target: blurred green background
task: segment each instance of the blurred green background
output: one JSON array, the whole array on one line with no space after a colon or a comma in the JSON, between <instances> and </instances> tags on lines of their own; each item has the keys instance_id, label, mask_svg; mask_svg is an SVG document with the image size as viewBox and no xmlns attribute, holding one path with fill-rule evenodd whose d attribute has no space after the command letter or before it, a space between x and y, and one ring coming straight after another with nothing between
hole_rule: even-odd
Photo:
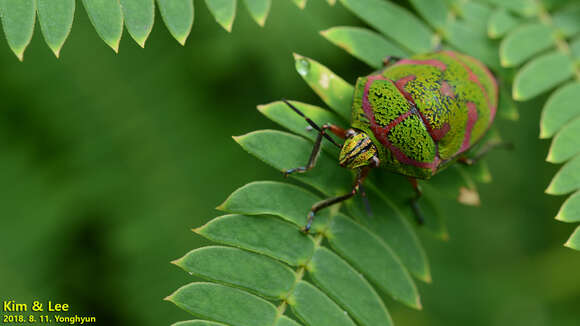
<instances>
[{"instance_id":1,"label":"blurred green background","mask_svg":"<svg viewBox=\"0 0 580 326\"><path fill-rule=\"evenodd\" d=\"M275 1L265 28L259 28L241 7L231 35L224 31L215 23L202 2L197 2L195 26L185 48L180 46L169 35L159 18L145 49L139 48L125 33L118 56L105 46L95 33L83 9L77 10L73 31L58 61L43 43L38 29L22 63L18 62L4 42L0 42L0 168L2 223L0 273L0 298L20 301L49 300L71 304L73 313L96 316L98 325L166 325L191 316L162 299L192 278L169 262L205 242L189 230L220 214L214 209L235 189L252 180L281 180L280 174L244 152L231 138L255 129L278 128L258 113L254 106L284 97L322 105L294 71L292 51L321 61L349 81L370 72L368 68L321 38L317 31L333 26L362 24L339 5L331 9L324 1L312 1L303 12L287 1ZM389 304L396 325L580 325L580 253L561 247L574 227L552 220L562 199L542 194L558 167L544 162L549 143L537 139L541 99L521 105L519 122L497 121L503 136L516 144L515 152L493 152L488 159L495 182L480 186L482 207L472 208L449 202L442 203L451 239L444 243L420 231L431 264L433 284L420 284L424 311L418 313L395 303Z\"/></svg>"}]
</instances>

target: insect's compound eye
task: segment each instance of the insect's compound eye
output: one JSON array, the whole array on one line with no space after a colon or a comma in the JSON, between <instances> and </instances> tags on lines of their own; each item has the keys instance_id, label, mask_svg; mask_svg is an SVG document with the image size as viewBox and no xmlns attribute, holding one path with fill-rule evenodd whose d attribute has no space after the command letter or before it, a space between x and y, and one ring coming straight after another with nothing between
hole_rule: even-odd
<instances>
[{"instance_id":1,"label":"insect's compound eye","mask_svg":"<svg viewBox=\"0 0 580 326\"><path fill-rule=\"evenodd\" d=\"M345 134L347 138L353 137L356 133L353 129L348 129Z\"/></svg>"}]
</instances>

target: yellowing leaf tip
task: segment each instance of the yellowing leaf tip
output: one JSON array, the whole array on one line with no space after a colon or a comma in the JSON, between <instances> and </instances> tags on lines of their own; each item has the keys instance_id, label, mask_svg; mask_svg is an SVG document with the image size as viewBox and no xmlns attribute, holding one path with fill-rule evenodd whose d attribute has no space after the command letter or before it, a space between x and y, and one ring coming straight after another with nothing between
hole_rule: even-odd
<instances>
[{"instance_id":1,"label":"yellowing leaf tip","mask_svg":"<svg viewBox=\"0 0 580 326\"><path fill-rule=\"evenodd\" d=\"M553 195L557 195L557 193L555 191L554 187L553 182L545 189L545 193L548 194Z\"/></svg>"}]
</instances>

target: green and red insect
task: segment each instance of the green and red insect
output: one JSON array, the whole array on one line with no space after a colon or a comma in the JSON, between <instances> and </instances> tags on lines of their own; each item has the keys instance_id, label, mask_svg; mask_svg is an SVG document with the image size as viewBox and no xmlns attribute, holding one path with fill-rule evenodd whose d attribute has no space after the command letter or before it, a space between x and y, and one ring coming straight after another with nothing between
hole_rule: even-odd
<instances>
[{"instance_id":1,"label":"green and red insect","mask_svg":"<svg viewBox=\"0 0 580 326\"><path fill-rule=\"evenodd\" d=\"M392 63L393 60L386 59L383 70L357 79L352 107L352 127L346 130L334 125L325 124L321 128L288 102L289 106L306 120L319 133L307 166L286 170L285 175L295 172L306 172L315 166L323 136L341 148L339 162L341 166L358 171L352 191L344 195L323 200L312 206L304 231L308 232L316 211L347 199L356 194L371 168L382 168L409 177L417 193L412 202L413 209L421 222L417 201L421 194L415 179L428 179L457 160L468 164L474 161L465 156L466 152L482 138L492 123L497 110L498 94L497 82L486 66L473 57L452 51L441 51L434 53L418 55ZM340 146L328 135L327 130L346 141Z\"/></svg>"}]
</instances>

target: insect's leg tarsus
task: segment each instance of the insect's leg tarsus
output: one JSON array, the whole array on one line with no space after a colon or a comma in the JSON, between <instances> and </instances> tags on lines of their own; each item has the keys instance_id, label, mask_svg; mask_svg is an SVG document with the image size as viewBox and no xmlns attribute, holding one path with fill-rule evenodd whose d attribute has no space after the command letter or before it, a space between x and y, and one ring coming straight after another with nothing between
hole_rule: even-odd
<instances>
[{"instance_id":1,"label":"insect's leg tarsus","mask_svg":"<svg viewBox=\"0 0 580 326\"><path fill-rule=\"evenodd\" d=\"M419 200L422 196L422 191L419 184L418 183L417 179L413 178L408 178L415 192L415 196L410 200L411 207L414 213L414 216L418 225L423 225L425 220L423 215L420 209L419 202Z\"/></svg>"},{"instance_id":2,"label":"insect's leg tarsus","mask_svg":"<svg viewBox=\"0 0 580 326\"><path fill-rule=\"evenodd\" d=\"M359 170L352 189L351 192L338 196L326 199L318 202L313 205L309 213L306 226L302 228L302 232L308 233L312 225L316 213L320 210L330 206L344 201L354 196L358 192L361 185L370 170L370 167L364 167Z\"/></svg>"},{"instance_id":3,"label":"insect's leg tarsus","mask_svg":"<svg viewBox=\"0 0 580 326\"><path fill-rule=\"evenodd\" d=\"M494 141L489 141L472 157L468 157L466 156L459 158L458 162L468 166L474 165L492 150L497 149L502 149L513 150L514 146L512 142Z\"/></svg>"},{"instance_id":4,"label":"insect's leg tarsus","mask_svg":"<svg viewBox=\"0 0 580 326\"><path fill-rule=\"evenodd\" d=\"M314 146L309 158L308 162L306 166L289 169L284 171L283 173L285 177L292 173L296 172L303 173L313 168L316 164L316 162L321 150L321 145L323 137L326 133L327 125L323 125L315 141Z\"/></svg>"}]
</instances>

